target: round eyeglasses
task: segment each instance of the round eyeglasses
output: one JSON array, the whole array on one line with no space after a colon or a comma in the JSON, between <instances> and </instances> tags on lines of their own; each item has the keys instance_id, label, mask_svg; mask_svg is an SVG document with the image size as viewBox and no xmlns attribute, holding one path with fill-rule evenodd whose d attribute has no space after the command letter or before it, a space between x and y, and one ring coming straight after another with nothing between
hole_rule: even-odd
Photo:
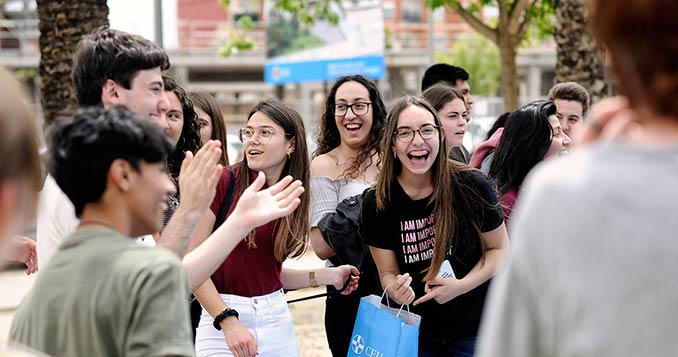
<instances>
[{"instance_id":1,"label":"round eyeglasses","mask_svg":"<svg viewBox=\"0 0 678 357\"><path fill-rule=\"evenodd\" d=\"M244 142L248 140L252 140L257 134L260 142L264 143L268 143L271 139L276 133L274 129L270 127L266 127L256 128L247 127L239 130L239 137L240 141L244 143ZM289 134L285 133L284 136L289 136Z\"/></svg>"},{"instance_id":2,"label":"round eyeglasses","mask_svg":"<svg viewBox=\"0 0 678 357\"><path fill-rule=\"evenodd\" d=\"M409 143L413 141L415 136L415 133L419 133L423 140L429 140L433 138L437 133L440 127L433 125L425 125L417 129L413 129L405 127L397 129L394 135L400 142L405 143Z\"/></svg>"},{"instance_id":3,"label":"round eyeglasses","mask_svg":"<svg viewBox=\"0 0 678 357\"><path fill-rule=\"evenodd\" d=\"M349 109L353 112L354 115L364 115L368 113L371 103L367 102L359 102L351 104L335 104L333 110L334 108L334 116L343 116L347 114Z\"/></svg>"}]
</instances>

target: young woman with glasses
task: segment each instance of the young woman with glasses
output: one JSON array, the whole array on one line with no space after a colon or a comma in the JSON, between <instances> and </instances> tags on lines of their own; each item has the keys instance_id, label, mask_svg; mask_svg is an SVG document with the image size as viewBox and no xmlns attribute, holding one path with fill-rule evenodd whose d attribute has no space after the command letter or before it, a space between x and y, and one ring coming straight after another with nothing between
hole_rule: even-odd
<instances>
[{"instance_id":1,"label":"young woman with glasses","mask_svg":"<svg viewBox=\"0 0 678 357\"><path fill-rule=\"evenodd\" d=\"M326 101L326 108L321 120L321 128L318 139L318 148L311 166L311 240L314 251L322 259L329 259L333 265L345 264L324 239L318 227L321 220L327 216L335 213L337 205L346 198L361 194L364 190L374 184L378 171L377 167L380 137L386 112L380 93L374 84L361 75L352 75L339 78L331 89ZM363 263L359 290L349 296L333 295L326 299L325 326L329 346L334 356L347 356L360 297L373 293L381 293L373 261L367 249L363 253ZM328 285L328 290L334 289Z\"/></svg>"},{"instance_id":2,"label":"young woman with glasses","mask_svg":"<svg viewBox=\"0 0 678 357\"><path fill-rule=\"evenodd\" d=\"M361 234L369 246L379 271L381 282L390 299L400 304L414 303L412 311L422 316L419 343L419 356L472 356L489 279L494 275L508 247L508 238L495 191L483 174L467 166L447 159L446 141L436 112L425 99L406 97L397 102L388 115L382 141L382 171L373 190L368 191L363 200ZM451 269L440 269L449 262ZM445 277L438 276L445 271Z\"/></svg>"},{"instance_id":3,"label":"young woman with glasses","mask_svg":"<svg viewBox=\"0 0 678 357\"><path fill-rule=\"evenodd\" d=\"M289 216L273 221L254 230L237 246L214 274L193 293L204 307L196 337L196 355L201 356L215 355L238 356L298 356L299 352L291 318L282 289L298 289L311 286L330 285L341 288L351 273L358 275L357 269L348 265L311 271L282 268L282 262L289 257L297 257L303 254L307 243L309 195L302 195L299 207ZM199 245L211 232L230 186L234 184L234 191L228 212L234 208L241 194L260 173L264 173L269 187L288 175L302 181L307 189L309 166L303 121L297 112L278 100L268 99L256 104L248 116L247 126L239 132L244 145L244 159L230 168L235 176L232 183L229 169L225 169L217 186L216 195L211 207L198 224L191 247ZM354 278L344 293L351 293L356 287L358 278Z\"/></svg>"}]
</instances>

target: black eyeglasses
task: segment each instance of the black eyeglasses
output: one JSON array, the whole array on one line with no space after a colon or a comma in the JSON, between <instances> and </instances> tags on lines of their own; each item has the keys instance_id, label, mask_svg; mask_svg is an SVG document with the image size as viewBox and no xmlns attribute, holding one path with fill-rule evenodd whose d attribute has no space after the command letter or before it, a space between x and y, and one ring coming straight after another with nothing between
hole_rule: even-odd
<instances>
[{"instance_id":1,"label":"black eyeglasses","mask_svg":"<svg viewBox=\"0 0 678 357\"><path fill-rule=\"evenodd\" d=\"M349 109L356 115L364 115L368 113L371 103L367 102L359 102L351 104L335 104L333 109L335 116L343 116L347 114Z\"/></svg>"},{"instance_id":2,"label":"black eyeglasses","mask_svg":"<svg viewBox=\"0 0 678 357\"><path fill-rule=\"evenodd\" d=\"M428 124L423 126L418 129L413 129L405 127L404 128L400 128L395 131L394 135L400 142L405 143L409 143L413 141L416 133L418 133L425 140L429 140L433 138L437 133L440 127L433 125Z\"/></svg>"}]
</instances>

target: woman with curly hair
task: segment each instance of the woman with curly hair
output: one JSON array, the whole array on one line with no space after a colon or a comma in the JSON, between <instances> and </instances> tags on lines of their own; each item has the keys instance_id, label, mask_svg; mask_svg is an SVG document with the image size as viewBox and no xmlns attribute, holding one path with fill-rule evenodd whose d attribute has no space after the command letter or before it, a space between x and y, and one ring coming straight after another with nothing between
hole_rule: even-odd
<instances>
[{"instance_id":1,"label":"woman with curly hair","mask_svg":"<svg viewBox=\"0 0 678 357\"><path fill-rule=\"evenodd\" d=\"M321 128L318 139L318 148L311 166L311 240L314 251L322 259L329 259L333 265L352 263L341 260L319 229L319 222L328 215L334 214L339 203L346 198L361 194L367 188L373 185L378 174L379 142L386 112L381 96L375 84L360 75L339 77L327 96L325 111L321 119ZM360 297L380 291L373 262L368 250L359 253L363 258L361 281L358 291L348 296L333 294L326 299L325 325L329 346L334 356L343 356L347 354ZM374 275L376 279L370 279L370 275ZM328 291L332 291L333 287L328 287Z\"/></svg>"},{"instance_id":2,"label":"woman with curly hair","mask_svg":"<svg viewBox=\"0 0 678 357\"><path fill-rule=\"evenodd\" d=\"M168 201L168 208L165 214L162 227L163 229L174 213L179 205L180 193L178 187L180 169L185 156L185 151L197 152L201 146L200 135L199 136L200 128L197 120L197 116L192 103L189 98L185 89L178 85L175 79L163 75L164 90L170 106L167 115L168 128L167 133L175 144L176 143L174 152L168 160L168 171L177 188L176 194L170 197Z\"/></svg>"}]
</instances>

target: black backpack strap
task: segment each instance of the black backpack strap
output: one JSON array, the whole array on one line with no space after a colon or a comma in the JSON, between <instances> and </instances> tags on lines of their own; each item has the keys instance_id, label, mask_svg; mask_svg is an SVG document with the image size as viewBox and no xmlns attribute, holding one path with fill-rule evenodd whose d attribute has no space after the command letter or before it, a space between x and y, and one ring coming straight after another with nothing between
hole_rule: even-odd
<instances>
[{"instance_id":1,"label":"black backpack strap","mask_svg":"<svg viewBox=\"0 0 678 357\"><path fill-rule=\"evenodd\" d=\"M213 228L212 232L214 232L224 221L232 202L236 184L234 174L231 168L227 167L226 169L229 175L229 184L226 195L224 199L221 203Z\"/></svg>"}]
</instances>

